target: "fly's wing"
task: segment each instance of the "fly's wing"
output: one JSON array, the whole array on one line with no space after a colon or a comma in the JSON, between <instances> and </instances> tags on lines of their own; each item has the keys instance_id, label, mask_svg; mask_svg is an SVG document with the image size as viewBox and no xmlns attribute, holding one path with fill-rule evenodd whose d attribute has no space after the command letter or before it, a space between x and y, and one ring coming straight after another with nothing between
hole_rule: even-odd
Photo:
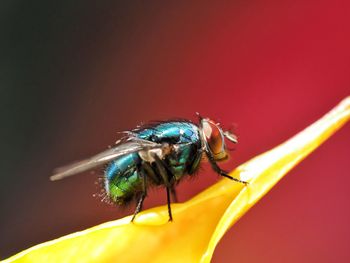
<instances>
[{"instance_id":1,"label":"fly's wing","mask_svg":"<svg viewBox=\"0 0 350 263\"><path fill-rule=\"evenodd\" d=\"M163 145L159 144L145 140L133 138L133 139L124 143L115 146L92 157L69 165L55 169L54 174L50 178L51 181L55 181L89 170L106 163L121 156L132 153L147 149L152 149L161 148Z\"/></svg>"}]
</instances>

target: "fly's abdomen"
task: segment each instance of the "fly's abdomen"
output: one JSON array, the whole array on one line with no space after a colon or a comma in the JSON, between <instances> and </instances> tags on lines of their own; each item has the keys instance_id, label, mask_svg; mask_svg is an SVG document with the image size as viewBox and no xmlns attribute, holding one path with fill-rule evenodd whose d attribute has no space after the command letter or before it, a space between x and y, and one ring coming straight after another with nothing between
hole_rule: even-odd
<instances>
[{"instance_id":1,"label":"fly's abdomen","mask_svg":"<svg viewBox=\"0 0 350 263\"><path fill-rule=\"evenodd\" d=\"M105 189L112 201L116 203L121 204L125 203L133 198L138 192L142 191L142 182L139 175L137 168L141 161L140 157L137 153L133 153L121 157L117 159L110 162L105 171Z\"/></svg>"}]
</instances>

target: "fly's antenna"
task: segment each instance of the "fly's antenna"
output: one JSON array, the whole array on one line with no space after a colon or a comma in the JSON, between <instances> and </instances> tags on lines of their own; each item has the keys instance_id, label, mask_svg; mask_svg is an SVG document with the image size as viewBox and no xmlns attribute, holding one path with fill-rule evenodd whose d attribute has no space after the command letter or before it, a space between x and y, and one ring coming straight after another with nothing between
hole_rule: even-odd
<instances>
[{"instance_id":1,"label":"fly's antenna","mask_svg":"<svg viewBox=\"0 0 350 263\"><path fill-rule=\"evenodd\" d=\"M223 133L226 138L230 141L236 144L237 142L238 144L238 137L229 131L224 131L224 133Z\"/></svg>"}]
</instances>

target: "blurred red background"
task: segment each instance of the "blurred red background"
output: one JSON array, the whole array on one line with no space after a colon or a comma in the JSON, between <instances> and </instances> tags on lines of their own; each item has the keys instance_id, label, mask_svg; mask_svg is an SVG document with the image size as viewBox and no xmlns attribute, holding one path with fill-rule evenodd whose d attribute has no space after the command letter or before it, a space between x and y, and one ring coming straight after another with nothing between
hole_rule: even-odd
<instances>
[{"instance_id":1,"label":"blurred red background","mask_svg":"<svg viewBox=\"0 0 350 263\"><path fill-rule=\"evenodd\" d=\"M45 1L33 3L4 1L1 9L2 29L1 96L3 139L1 162L1 226L0 254L1 259L30 246L130 214L134 207L124 210L108 206L91 196L98 191L97 174L88 174L53 183L48 180L53 168L101 151L117 139L117 131L131 129L142 121L182 117L195 120L194 112L217 119L226 126L235 123L239 144L230 161L223 166L230 169L284 141L320 117L350 93L350 3L346 1L267 1L173 2L158 4L141 2L125 3L113 1L98 4L94 1L49 3ZM212 262L350 262L350 249L349 172L350 126L347 125L288 175L229 231L217 248ZM180 201L185 201L219 179L207 165L204 169L196 180L183 183L178 189ZM165 203L165 194L160 189L158 195L152 193L146 202L146 208Z\"/></svg>"}]
</instances>

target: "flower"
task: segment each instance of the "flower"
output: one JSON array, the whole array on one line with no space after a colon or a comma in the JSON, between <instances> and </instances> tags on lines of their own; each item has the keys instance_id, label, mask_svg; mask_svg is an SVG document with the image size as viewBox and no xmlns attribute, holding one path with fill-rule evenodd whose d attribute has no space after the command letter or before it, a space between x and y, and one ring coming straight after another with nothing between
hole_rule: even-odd
<instances>
[{"instance_id":1,"label":"flower","mask_svg":"<svg viewBox=\"0 0 350 263\"><path fill-rule=\"evenodd\" d=\"M37 245L3 261L4 262L210 262L214 250L219 241L228 229L278 182L283 176L345 124L350 118L350 97L347 97L329 113L301 132L282 144L267 152L262 154L243 164L230 173L233 176L249 182L247 186L225 179L220 181L186 202L172 205L174 221L169 224L166 206L152 208L139 214L134 223L130 223L131 216L103 224L47 242Z\"/></svg>"}]
</instances>

